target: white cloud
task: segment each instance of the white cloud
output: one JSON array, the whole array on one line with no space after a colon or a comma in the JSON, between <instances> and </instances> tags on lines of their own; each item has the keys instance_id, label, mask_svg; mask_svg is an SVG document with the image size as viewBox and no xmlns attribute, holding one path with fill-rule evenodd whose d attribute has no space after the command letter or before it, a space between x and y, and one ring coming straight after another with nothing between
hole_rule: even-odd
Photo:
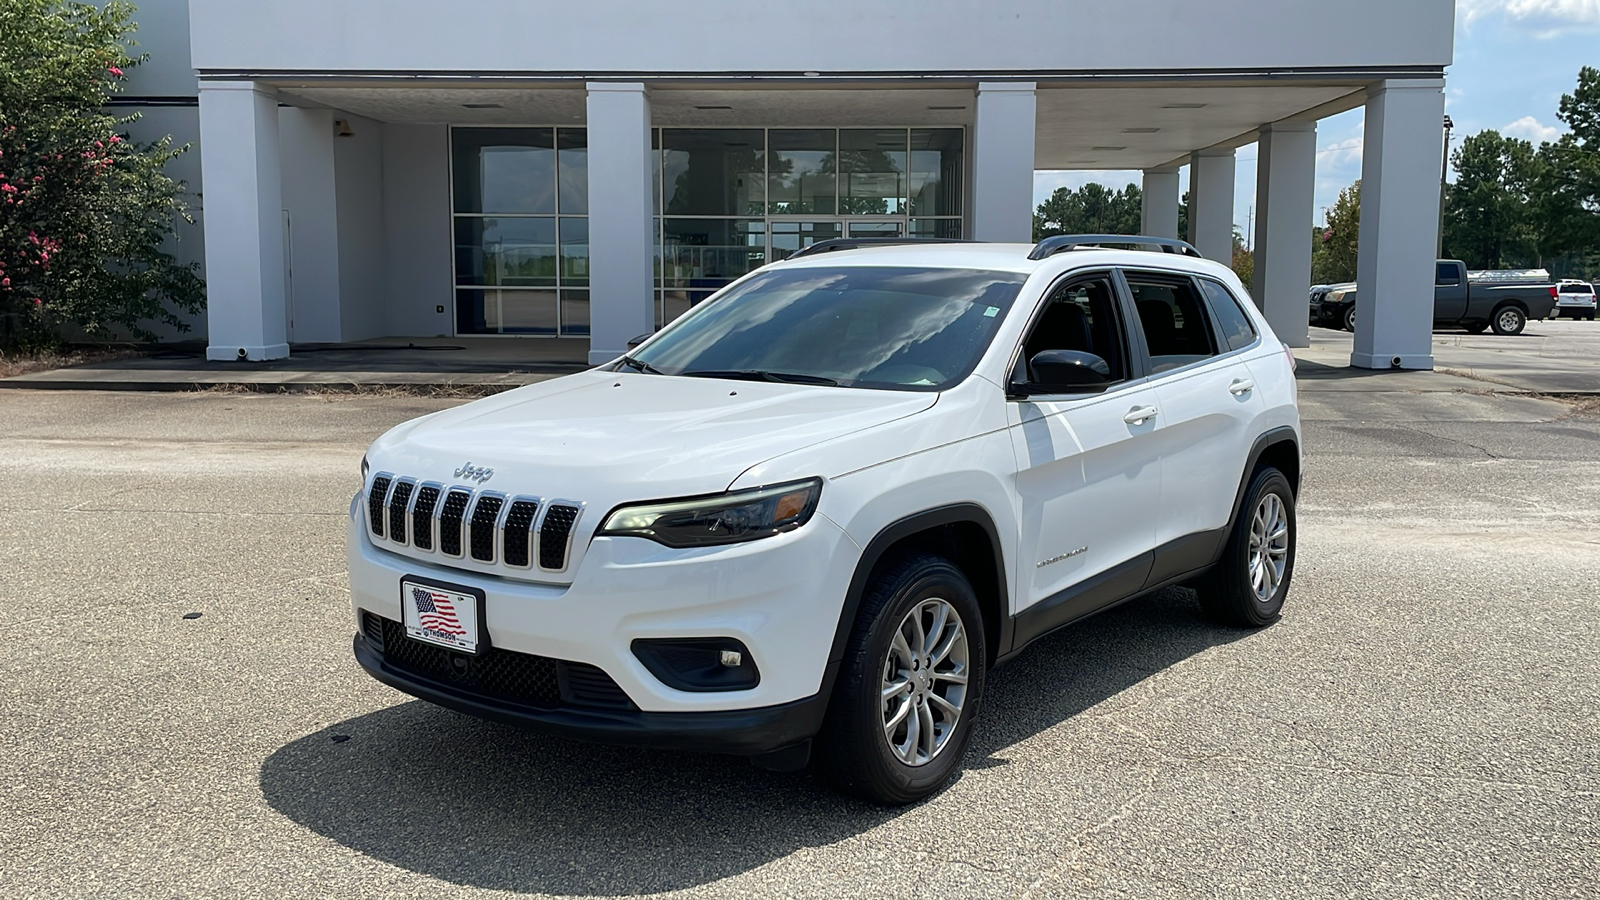
<instances>
[{"instance_id":1,"label":"white cloud","mask_svg":"<svg viewBox=\"0 0 1600 900\"><path fill-rule=\"evenodd\" d=\"M1529 141L1536 145L1546 142L1555 142L1563 133L1560 128L1544 125L1535 117L1530 114L1504 126L1501 130L1503 135L1524 139Z\"/></svg>"},{"instance_id":2,"label":"white cloud","mask_svg":"<svg viewBox=\"0 0 1600 900\"><path fill-rule=\"evenodd\" d=\"M1544 35L1554 35L1566 30L1600 28L1600 0L1458 0L1458 13L1467 24L1494 13L1502 13L1511 21L1530 24L1541 29Z\"/></svg>"}]
</instances>

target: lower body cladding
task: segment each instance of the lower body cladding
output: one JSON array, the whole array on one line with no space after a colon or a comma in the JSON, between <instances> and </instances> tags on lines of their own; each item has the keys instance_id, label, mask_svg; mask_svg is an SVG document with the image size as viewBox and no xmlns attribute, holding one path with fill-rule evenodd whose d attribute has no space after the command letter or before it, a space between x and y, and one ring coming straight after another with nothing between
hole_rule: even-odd
<instances>
[{"instance_id":1,"label":"lower body cladding","mask_svg":"<svg viewBox=\"0 0 1600 900\"><path fill-rule=\"evenodd\" d=\"M802 744L820 729L826 708L823 686L843 602L860 549L828 518L819 514L798 531L743 544L678 551L638 537L596 538L566 586L517 581L432 565L373 545L360 514L352 514L349 529L350 586L356 621L355 657L376 679L413 696L481 717L587 741L757 756ZM480 596L479 644L471 654L416 639L404 627L402 582Z\"/></svg>"}]
</instances>

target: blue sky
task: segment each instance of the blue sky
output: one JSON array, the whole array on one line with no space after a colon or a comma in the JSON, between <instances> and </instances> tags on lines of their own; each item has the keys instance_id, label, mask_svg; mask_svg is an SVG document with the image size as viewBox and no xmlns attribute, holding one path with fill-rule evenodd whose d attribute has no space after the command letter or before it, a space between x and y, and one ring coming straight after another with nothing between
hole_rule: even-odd
<instances>
[{"instance_id":1,"label":"blue sky","mask_svg":"<svg viewBox=\"0 0 1600 900\"><path fill-rule=\"evenodd\" d=\"M1447 72L1447 111L1456 124L1454 140L1490 128L1535 142L1556 139L1565 129L1556 116L1560 96L1575 89L1577 71L1584 64L1600 66L1600 0L1457 0L1455 63ZM1339 191L1360 177L1364 115L1359 109L1323 120L1319 125L1316 200L1317 217L1336 200ZM1041 202L1058 186L1078 187L1094 180L1115 188L1140 180L1139 172L1040 172L1035 175L1035 203ZM1239 150L1234 220L1243 228L1247 225L1255 201L1256 147L1252 145Z\"/></svg>"}]
</instances>

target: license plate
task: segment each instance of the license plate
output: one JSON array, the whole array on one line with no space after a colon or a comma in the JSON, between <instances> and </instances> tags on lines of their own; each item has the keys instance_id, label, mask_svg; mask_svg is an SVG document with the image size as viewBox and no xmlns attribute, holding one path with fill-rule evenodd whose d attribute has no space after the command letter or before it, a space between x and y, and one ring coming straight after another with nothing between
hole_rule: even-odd
<instances>
[{"instance_id":1,"label":"license plate","mask_svg":"<svg viewBox=\"0 0 1600 900\"><path fill-rule=\"evenodd\" d=\"M401 581L403 622L408 636L417 640L442 646L465 653L477 653L479 641L483 593L471 589L409 579Z\"/></svg>"}]
</instances>

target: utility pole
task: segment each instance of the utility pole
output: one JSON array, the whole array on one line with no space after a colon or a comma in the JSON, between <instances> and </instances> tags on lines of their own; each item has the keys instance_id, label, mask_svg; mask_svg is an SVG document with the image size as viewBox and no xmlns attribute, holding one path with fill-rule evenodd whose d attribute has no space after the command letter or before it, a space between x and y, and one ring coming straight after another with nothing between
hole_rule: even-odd
<instances>
[{"instance_id":1,"label":"utility pole","mask_svg":"<svg viewBox=\"0 0 1600 900\"><path fill-rule=\"evenodd\" d=\"M1445 215L1447 207L1447 192L1448 184L1447 180L1452 132L1454 125L1452 118L1447 114L1442 121L1445 134L1443 159L1441 171L1439 211L1439 224L1437 242L1436 258L1443 258L1443 233L1445 225Z\"/></svg>"}]
</instances>

